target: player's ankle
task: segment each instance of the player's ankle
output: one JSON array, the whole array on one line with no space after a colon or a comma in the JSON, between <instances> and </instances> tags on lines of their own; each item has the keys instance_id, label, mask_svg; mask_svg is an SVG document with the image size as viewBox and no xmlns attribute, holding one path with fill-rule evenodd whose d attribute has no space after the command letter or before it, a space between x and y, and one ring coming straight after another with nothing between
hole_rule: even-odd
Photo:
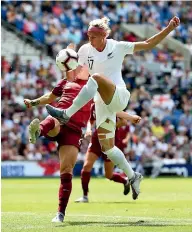
<instances>
[{"instance_id":1,"label":"player's ankle","mask_svg":"<svg viewBox=\"0 0 192 232\"><path fill-rule=\"evenodd\" d=\"M130 178L130 182L133 182L135 179L135 173L132 174L134 175Z\"/></svg>"}]
</instances>

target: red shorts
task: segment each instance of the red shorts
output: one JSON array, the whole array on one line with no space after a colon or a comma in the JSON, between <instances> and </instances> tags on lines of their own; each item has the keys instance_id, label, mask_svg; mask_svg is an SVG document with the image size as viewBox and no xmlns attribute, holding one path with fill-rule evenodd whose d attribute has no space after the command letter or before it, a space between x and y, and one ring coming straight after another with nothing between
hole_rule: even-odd
<instances>
[{"instance_id":1,"label":"red shorts","mask_svg":"<svg viewBox=\"0 0 192 232\"><path fill-rule=\"evenodd\" d=\"M67 125L62 125L60 129L60 131L58 135L54 137L46 136L45 137L52 141L56 141L58 144L58 149L61 146L68 145L72 145L76 147L80 150L81 143L82 139L82 133L74 130L69 127L65 126Z\"/></svg>"},{"instance_id":2,"label":"red shorts","mask_svg":"<svg viewBox=\"0 0 192 232\"><path fill-rule=\"evenodd\" d=\"M98 131L95 131L92 136L91 141L90 145L89 143L88 151L91 152L95 153L98 157L101 157L104 161L109 162L110 162L110 161L107 156L108 155L104 154L101 150L101 147L98 139L97 132Z\"/></svg>"}]
</instances>

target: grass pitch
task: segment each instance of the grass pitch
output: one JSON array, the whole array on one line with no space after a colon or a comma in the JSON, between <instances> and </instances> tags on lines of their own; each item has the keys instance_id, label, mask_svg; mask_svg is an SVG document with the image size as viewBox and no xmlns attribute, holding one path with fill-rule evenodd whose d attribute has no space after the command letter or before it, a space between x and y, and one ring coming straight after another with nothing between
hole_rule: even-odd
<instances>
[{"instance_id":1,"label":"grass pitch","mask_svg":"<svg viewBox=\"0 0 192 232\"><path fill-rule=\"evenodd\" d=\"M125 196L122 194L123 190L123 186L105 179L91 179L90 186L90 193L89 197L90 203L74 203L74 200L82 195L80 179L73 179L73 188L72 193L66 214L65 221L63 224L52 224L50 220L54 217L57 210L57 194L59 183L59 179L2 179L2 232L9 232L25 231L34 232L104 232L108 231L113 232L122 232L126 231L137 232L141 231L144 232L192 232L192 179L176 178L160 178L158 179L144 179L141 185L142 192L138 200L133 201L131 195Z\"/></svg>"}]
</instances>

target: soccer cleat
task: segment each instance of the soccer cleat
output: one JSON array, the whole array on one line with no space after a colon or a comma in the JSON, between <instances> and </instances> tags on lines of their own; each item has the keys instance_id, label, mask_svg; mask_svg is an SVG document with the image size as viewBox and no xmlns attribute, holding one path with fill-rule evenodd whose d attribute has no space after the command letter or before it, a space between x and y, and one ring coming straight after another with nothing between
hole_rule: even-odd
<instances>
[{"instance_id":1,"label":"soccer cleat","mask_svg":"<svg viewBox=\"0 0 192 232\"><path fill-rule=\"evenodd\" d=\"M29 141L30 143L35 144L40 134L40 120L37 118L35 119L30 123L29 128Z\"/></svg>"},{"instance_id":2,"label":"soccer cleat","mask_svg":"<svg viewBox=\"0 0 192 232\"><path fill-rule=\"evenodd\" d=\"M128 195L130 191L130 183L128 179L129 178L126 178L127 180L126 184L124 184L124 195Z\"/></svg>"},{"instance_id":3,"label":"soccer cleat","mask_svg":"<svg viewBox=\"0 0 192 232\"><path fill-rule=\"evenodd\" d=\"M64 220L64 214L60 212L57 212L56 216L52 219L52 222L57 223L63 222Z\"/></svg>"},{"instance_id":4,"label":"soccer cleat","mask_svg":"<svg viewBox=\"0 0 192 232\"><path fill-rule=\"evenodd\" d=\"M133 200L136 200L137 199L140 192L140 182L142 181L143 177L140 173L136 172L135 171L134 176L130 181L132 190L132 196Z\"/></svg>"},{"instance_id":5,"label":"soccer cleat","mask_svg":"<svg viewBox=\"0 0 192 232\"><path fill-rule=\"evenodd\" d=\"M65 110L56 108L48 104L46 104L46 108L48 113L53 117L57 119L58 119L58 120L61 124L65 124L69 121L69 117L66 115Z\"/></svg>"},{"instance_id":6,"label":"soccer cleat","mask_svg":"<svg viewBox=\"0 0 192 232\"><path fill-rule=\"evenodd\" d=\"M78 198L80 199L75 200L76 203L88 203L88 197L87 196L83 196L83 197Z\"/></svg>"}]
</instances>

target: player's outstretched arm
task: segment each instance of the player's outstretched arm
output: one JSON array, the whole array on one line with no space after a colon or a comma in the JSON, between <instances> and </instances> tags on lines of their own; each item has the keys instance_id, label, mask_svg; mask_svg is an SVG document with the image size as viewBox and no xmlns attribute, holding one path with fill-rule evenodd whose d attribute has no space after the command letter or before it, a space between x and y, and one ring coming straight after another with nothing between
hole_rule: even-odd
<instances>
[{"instance_id":1,"label":"player's outstretched arm","mask_svg":"<svg viewBox=\"0 0 192 232\"><path fill-rule=\"evenodd\" d=\"M153 36L145 41L139 42L135 42L134 52L151 49L153 48L158 44L172 31L177 27L178 27L180 23L180 19L176 16L172 18L169 23L168 26L157 34Z\"/></svg>"},{"instance_id":2,"label":"player's outstretched arm","mask_svg":"<svg viewBox=\"0 0 192 232\"><path fill-rule=\"evenodd\" d=\"M124 119L129 121L134 124L136 124L140 122L141 121L141 117L137 115L131 115L126 112L122 111L123 112L119 112L115 115L119 118Z\"/></svg>"},{"instance_id":3,"label":"player's outstretched arm","mask_svg":"<svg viewBox=\"0 0 192 232\"><path fill-rule=\"evenodd\" d=\"M49 93L48 93L36 99L32 100L28 99L24 99L24 102L28 109L29 108L30 108L34 106L49 104L56 100L57 96L56 96L51 92Z\"/></svg>"}]
</instances>

